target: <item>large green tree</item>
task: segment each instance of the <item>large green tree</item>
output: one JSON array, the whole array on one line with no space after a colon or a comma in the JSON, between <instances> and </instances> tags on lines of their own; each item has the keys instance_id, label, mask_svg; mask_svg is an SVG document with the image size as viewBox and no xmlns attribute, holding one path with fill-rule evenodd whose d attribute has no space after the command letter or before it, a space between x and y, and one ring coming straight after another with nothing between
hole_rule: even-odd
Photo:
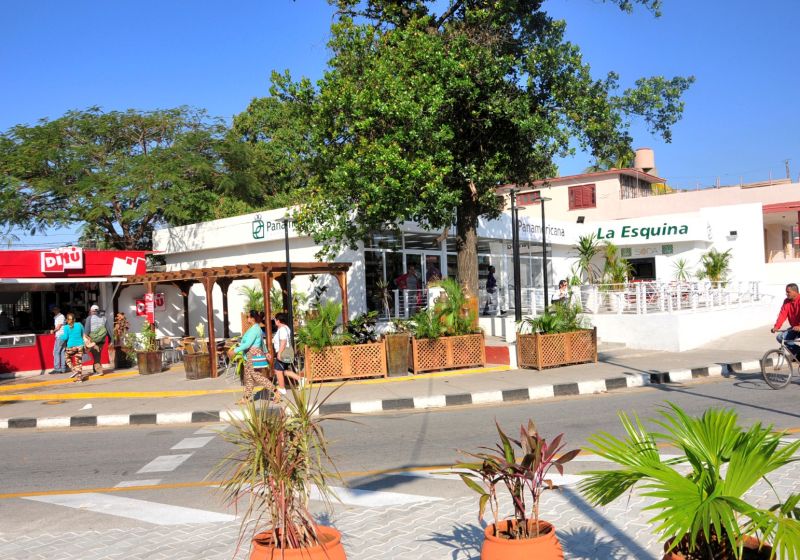
<instances>
[{"instance_id":1,"label":"large green tree","mask_svg":"<svg viewBox=\"0 0 800 560\"><path fill-rule=\"evenodd\" d=\"M295 83L286 75L275 75L269 100L255 100L247 110L252 127L239 132L271 144L274 152L295 154L287 163L292 176L303 176L298 224L332 252L363 239L373 231L392 228L412 219L435 230L456 224L459 278L473 293L477 288L477 218L498 216L503 204L496 191L498 185L527 182L556 175L555 158L570 155L576 145L602 159L630 150L632 140L628 128L631 118L642 117L652 131L670 141L670 127L682 116L681 94L690 86L692 78L640 78L634 87L618 92L618 76L612 72L602 79L594 79L577 46L565 40L565 22L548 16L541 0L452 0L442 13L434 13L431 0L330 0L337 10L329 46L332 54L327 72L314 88L306 81ZM609 0L627 12L637 3L658 15L659 0ZM302 129L305 142L289 142L285 128ZM277 114L292 114L297 118L278 121ZM255 113L268 116L257 123Z\"/></svg>"},{"instance_id":2,"label":"large green tree","mask_svg":"<svg viewBox=\"0 0 800 560\"><path fill-rule=\"evenodd\" d=\"M262 191L255 188L251 148L229 137L227 128L221 120L209 118L203 110L182 107L168 110L104 112L97 108L69 112L55 120L42 120L34 125L17 125L0 136L0 225L40 232L56 227L83 225L83 239L90 239L105 247L124 249L150 248L152 228L162 225L177 225L247 211L251 205L263 203Z\"/></svg>"}]
</instances>

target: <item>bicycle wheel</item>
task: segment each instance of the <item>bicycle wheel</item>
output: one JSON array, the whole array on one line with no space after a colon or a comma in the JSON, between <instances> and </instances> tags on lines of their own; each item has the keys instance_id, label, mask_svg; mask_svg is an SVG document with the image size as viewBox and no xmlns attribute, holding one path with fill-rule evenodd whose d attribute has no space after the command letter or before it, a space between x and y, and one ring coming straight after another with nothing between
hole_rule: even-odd
<instances>
[{"instance_id":1,"label":"bicycle wheel","mask_svg":"<svg viewBox=\"0 0 800 560\"><path fill-rule=\"evenodd\" d=\"M787 358L784 352L778 348L765 353L761 360L761 369L764 379L769 386L774 389L782 389L789 383L793 374L793 369L792 360Z\"/></svg>"}]
</instances>

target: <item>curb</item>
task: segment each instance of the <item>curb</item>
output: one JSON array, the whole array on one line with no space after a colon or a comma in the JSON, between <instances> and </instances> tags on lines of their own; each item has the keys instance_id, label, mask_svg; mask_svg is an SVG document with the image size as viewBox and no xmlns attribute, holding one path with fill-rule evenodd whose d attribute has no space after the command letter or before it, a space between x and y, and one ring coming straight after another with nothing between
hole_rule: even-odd
<instances>
[{"instance_id":1,"label":"curb","mask_svg":"<svg viewBox=\"0 0 800 560\"><path fill-rule=\"evenodd\" d=\"M536 401L557 397L587 395L645 386L688 381L708 377L717 377L747 369L756 369L760 367L760 360L709 365L695 368L670 371L550 385L541 385L525 388L446 395L361 401L328 404L320 407L320 414L365 414L406 410L419 410L459 406L511 402ZM28 417L0 419L0 429L33 428L58 428L185 424L221 422L240 417L239 410L228 410L137 414L32 418Z\"/></svg>"}]
</instances>

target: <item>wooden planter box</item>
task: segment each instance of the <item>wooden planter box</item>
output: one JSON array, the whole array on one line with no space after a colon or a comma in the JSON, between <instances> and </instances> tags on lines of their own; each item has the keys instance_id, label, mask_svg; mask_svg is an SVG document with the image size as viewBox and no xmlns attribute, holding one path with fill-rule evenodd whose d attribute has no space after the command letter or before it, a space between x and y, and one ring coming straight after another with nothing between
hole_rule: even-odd
<instances>
[{"instance_id":1,"label":"wooden planter box","mask_svg":"<svg viewBox=\"0 0 800 560\"><path fill-rule=\"evenodd\" d=\"M313 381L346 379L381 376L387 377L387 362L384 342L341 346L332 346L320 350L316 350L306 347L305 352L305 373L307 378Z\"/></svg>"},{"instance_id":2,"label":"wooden planter box","mask_svg":"<svg viewBox=\"0 0 800 560\"><path fill-rule=\"evenodd\" d=\"M140 375L148 375L158 373L162 371L162 351L154 351L152 352L137 352L137 364Z\"/></svg>"},{"instance_id":3,"label":"wooden planter box","mask_svg":"<svg viewBox=\"0 0 800 560\"><path fill-rule=\"evenodd\" d=\"M483 334L474 334L470 335L443 337L436 339L420 339L412 338L412 350L409 362L409 367L415 374L423 372L438 371L446 369L484 366L486 362L485 342Z\"/></svg>"},{"instance_id":4,"label":"wooden planter box","mask_svg":"<svg viewBox=\"0 0 800 560\"><path fill-rule=\"evenodd\" d=\"M517 334L517 358L519 367L540 369L589 362L597 362L597 341L596 328L591 328L566 333L550 334Z\"/></svg>"},{"instance_id":5,"label":"wooden planter box","mask_svg":"<svg viewBox=\"0 0 800 560\"><path fill-rule=\"evenodd\" d=\"M211 376L211 368L210 353L196 353L194 354L187 354L184 358L185 373L187 379L194 380L208 378Z\"/></svg>"}]
</instances>

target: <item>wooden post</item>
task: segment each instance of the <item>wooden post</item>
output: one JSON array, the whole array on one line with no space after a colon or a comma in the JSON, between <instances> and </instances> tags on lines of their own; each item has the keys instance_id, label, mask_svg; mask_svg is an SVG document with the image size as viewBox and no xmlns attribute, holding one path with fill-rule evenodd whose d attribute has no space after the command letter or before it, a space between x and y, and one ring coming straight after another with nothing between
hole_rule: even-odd
<instances>
[{"instance_id":1,"label":"wooden post","mask_svg":"<svg viewBox=\"0 0 800 560\"><path fill-rule=\"evenodd\" d=\"M342 301L342 314L343 328L345 328L349 321L349 310L347 278L347 272L337 272L337 280L340 288Z\"/></svg>"},{"instance_id":2,"label":"wooden post","mask_svg":"<svg viewBox=\"0 0 800 560\"><path fill-rule=\"evenodd\" d=\"M223 338L230 338L228 303L228 290L233 280L230 278L220 278L217 282L221 289L222 293L223 326Z\"/></svg>"},{"instance_id":3,"label":"wooden post","mask_svg":"<svg viewBox=\"0 0 800 560\"><path fill-rule=\"evenodd\" d=\"M192 284L190 281L177 281L172 283L179 291L182 297L183 305L183 319L184 337L189 336L189 314L188 297Z\"/></svg>"},{"instance_id":4,"label":"wooden post","mask_svg":"<svg viewBox=\"0 0 800 560\"><path fill-rule=\"evenodd\" d=\"M215 282L215 278L209 277L204 277L202 282L205 289L207 304L208 329L209 343L209 355L211 370L211 377L214 378L218 377L216 351L216 347L214 323L213 293L213 289Z\"/></svg>"}]
</instances>

